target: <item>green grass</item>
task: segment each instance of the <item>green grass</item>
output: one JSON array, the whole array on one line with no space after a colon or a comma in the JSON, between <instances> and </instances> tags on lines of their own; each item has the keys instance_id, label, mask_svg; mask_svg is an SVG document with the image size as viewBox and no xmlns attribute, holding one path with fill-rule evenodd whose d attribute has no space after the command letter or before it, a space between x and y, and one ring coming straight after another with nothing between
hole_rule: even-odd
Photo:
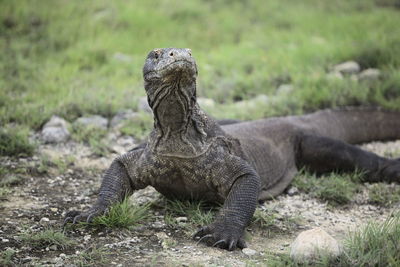
<instances>
[{"instance_id":1,"label":"green grass","mask_svg":"<svg viewBox=\"0 0 400 267\"><path fill-rule=\"evenodd\" d=\"M323 254L314 261L306 264L300 264L293 261L288 254L284 253L278 254L268 254L264 262L269 266L277 267L281 266L354 266L400 266L399 242L400 238L400 214L396 214L388 218L383 222L370 222L357 230L349 233L343 245L344 251L338 258L330 258Z\"/></svg>"},{"instance_id":2,"label":"green grass","mask_svg":"<svg viewBox=\"0 0 400 267\"><path fill-rule=\"evenodd\" d=\"M371 185L368 191L368 195L369 201L370 203L382 206L391 206L400 202L400 188L396 186L392 186L387 184L382 183L379 183Z\"/></svg>"},{"instance_id":3,"label":"green grass","mask_svg":"<svg viewBox=\"0 0 400 267\"><path fill-rule=\"evenodd\" d=\"M398 10L378 4L376 0L332 1L307 0L237 1L232 2L195 0L182 2L177 0L163 2L142 0L133 2L100 0L96 1L22 0L18 1L2 1L0 15L0 125L14 123L37 130L52 114L58 114L71 122L80 115L97 114L110 117L119 110L129 108L137 109L137 100L144 94L141 71L144 60L150 50L157 47L190 47L199 65L198 95L214 99L218 105L206 109L219 119L223 117L249 119L274 115L297 114L325 107L359 104L378 104L387 108L399 110L400 104L400 35ZM367 85L351 81L327 79L326 73L332 65L350 59L358 60L363 67L379 67L384 75L384 79L376 84ZM233 102L243 99L250 99L259 94L267 94L272 100L264 105L239 108ZM277 94L276 89L280 84L290 82L295 89L289 94ZM127 60L118 60L117 52L130 56Z\"/></svg>"},{"instance_id":4,"label":"green grass","mask_svg":"<svg viewBox=\"0 0 400 267\"><path fill-rule=\"evenodd\" d=\"M107 256L111 253L104 248L98 248L94 247L92 248L88 248L78 254L73 256L72 258L73 264L82 267L91 266L108 265L110 264L110 260Z\"/></svg>"},{"instance_id":5,"label":"green grass","mask_svg":"<svg viewBox=\"0 0 400 267\"><path fill-rule=\"evenodd\" d=\"M13 264L12 259L16 252L15 250L8 248L0 253L0 266L14 266L14 262Z\"/></svg>"},{"instance_id":6,"label":"green grass","mask_svg":"<svg viewBox=\"0 0 400 267\"><path fill-rule=\"evenodd\" d=\"M336 206L345 205L351 203L355 195L360 189L359 181L362 174L358 172L353 173L349 174L339 174L333 173L325 175L318 177L316 175L305 172L301 172L293 181L293 185L297 187L298 189L315 197L323 201L326 201L329 205Z\"/></svg>"},{"instance_id":7,"label":"green grass","mask_svg":"<svg viewBox=\"0 0 400 267\"><path fill-rule=\"evenodd\" d=\"M72 134L71 132L72 139L78 142L84 143L89 145L95 155L101 156L105 156L109 152L106 144L105 139L107 131L94 126L89 126L78 124L74 124L72 127Z\"/></svg>"},{"instance_id":8,"label":"green grass","mask_svg":"<svg viewBox=\"0 0 400 267\"><path fill-rule=\"evenodd\" d=\"M127 197L125 200L120 203L114 205L110 209L106 214L95 218L91 224L95 226L103 226L111 228L125 228L129 229L142 223L146 222L151 216L149 209L149 205L137 206L139 205L133 205Z\"/></svg>"},{"instance_id":9,"label":"green grass","mask_svg":"<svg viewBox=\"0 0 400 267\"><path fill-rule=\"evenodd\" d=\"M175 226L178 224L175 218L185 216L183 217L187 217L188 226L191 228L208 225L214 221L215 212L215 208L208 206L205 202L199 201L191 201L187 200L183 201L179 200L167 200L165 207L165 221L168 225Z\"/></svg>"},{"instance_id":10,"label":"green grass","mask_svg":"<svg viewBox=\"0 0 400 267\"><path fill-rule=\"evenodd\" d=\"M56 245L58 249L65 249L70 248L77 244L73 240L69 239L64 233L58 230L52 229L46 229L38 232L34 232L30 230L26 230L19 235L20 240L26 245L30 246L36 249L41 249L49 246Z\"/></svg>"},{"instance_id":11,"label":"green grass","mask_svg":"<svg viewBox=\"0 0 400 267\"><path fill-rule=\"evenodd\" d=\"M29 141L29 132L26 128L16 127L2 127L0 130L0 156L11 156L15 157L20 156L31 156L33 153L36 146Z\"/></svg>"}]
</instances>

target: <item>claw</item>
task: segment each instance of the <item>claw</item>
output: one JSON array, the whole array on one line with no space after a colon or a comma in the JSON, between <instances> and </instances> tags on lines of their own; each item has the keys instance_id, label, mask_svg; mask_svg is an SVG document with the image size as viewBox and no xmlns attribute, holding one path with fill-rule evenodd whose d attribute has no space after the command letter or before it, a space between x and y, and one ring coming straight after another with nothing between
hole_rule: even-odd
<instances>
[{"instance_id":1,"label":"claw","mask_svg":"<svg viewBox=\"0 0 400 267\"><path fill-rule=\"evenodd\" d=\"M212 247L216 247L220 244L222 243L226 243L226 241L224 240L220 240L216 242L212 245Z\"/></svg>"},{"instance_id":2,"label":"claw","mask_svg":"<svg viewBox=\"0 0 400 267\"><path fill-rule=\"evenodd\" d=\"M207 228L203 227L197 231L193 236L193 238L194 240L197 236L198 238L200 234L206 231L204 230Z\"/></svg>"},{"instance_id":3,"label":"claw","mask_svg":"<svg viewBox=\"0 0 400 267\"><path fill-rule=\"evenodd\" d=\"M212 234L208 234L204 236L199 239L196 244L197 245L202 241L207 238L211 238L214 236Z\"/></svg>"},{"instance_id":4,"label":"claw","mask_svg":"<svg viewBox=\"0 0 400 267\"><path fill-rule=\"evenodd\" d=\"M72 224L76 224L78 221L82 216L83 215L80 215L76 216L73 220Z\"/></svg>"},{"instance_id":5,"label":"claw","mask_svg":"<svg viewBox=\"0 0 400 267\"><path fill-rule=\"evenodd\" d=\"M64 221L62 225L63 229L69 222L72 222L73 218L71 217L67 217Z\"/></svg>"},{"instance_id":6,"label":"claw","mask_svg":"<svg viewBox=\"0 0 400 267\"><path fill-rule=\"evenodd\" d=\"M92 214L91 214L87 217L86 222L88 223L92 222L93 218L95 215L93 212Z\"/></svg>"},{"instance_id":7,"label":"claw","mask_svg":"<svg viewBox=\"0 0 400 267\"><path fill-rule=\"evenodd\" d=\"M234 243L238 243L234 240L232 240L229 245L228 250L231 251L235 249L236 248L236 244Z\"/></svg>"}]
</instances>

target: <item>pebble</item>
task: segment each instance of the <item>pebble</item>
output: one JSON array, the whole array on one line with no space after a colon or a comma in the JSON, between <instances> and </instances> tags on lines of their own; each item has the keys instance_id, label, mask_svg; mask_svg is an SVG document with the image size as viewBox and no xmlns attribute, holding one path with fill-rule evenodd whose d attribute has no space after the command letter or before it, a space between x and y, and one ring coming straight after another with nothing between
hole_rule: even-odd
<instances>
[{"instance_id":1,"label":"pebble","mask_svg":"<svg viewBox=\"0 0 400 267\"><path fill-rule=\"evenodd\" d=\"M339 72L343 74L355 74L360 72L360 66L357 62L353 61L348 61L341 63L334 66L333 69L334 72Z\"/></svg>"},{"instance_id":2,"label":"pebble","mask_svg":"<svg viewBox=\"0 0 400 267\"><path fill-rule=\"evenodd\" d=\"M327 256L336 257L341 253L341 249L339 243L331 236L325 231L321 228L318 227L313 229L301 232L297 237L291 246L291 250L290 254L291 258L297 262L305 262L312 261L316 259L323 253Z\"/></svg>"},{"instance_id":3,"label":"pebble","mask_svg":"<svg viewBox=\"0 0 400 267\"><path fill-rule=\"evenodd\" d=\"M46 143L59 143L64 142L68 140L70 136L70 134L67 128L68 124L63 118L53 115L49 121L44 125L41 132L41 136L42 140Z\"/></svg>"},{"instance_id":4,"label":"pebble","mask_svg":"<svg viewBox=\"0 0 400 267\"><path fill-rule=\"evenodd\" d=\"M374 81L378 80L381 76L381 71L378 69L373 68L369 68L362 71L359 75L359 80L362 81Z\"/></svg>"},{"instance_id":5,"label":"pebble","mask_svg":"<svg viewBox=\"0 0 400 267\"><path fill-rule=\"evenodd\" d=\"M177 217L176 220L178 223L183 223L187 222L188 218L186 217Z\"/></svg>"},{"instance_id":6,"label":"pebble","mask_svg":"<svg viewBox=\"0 0 400 267\"><path fill-rule=\"evenodd\" d=\"M83 125L89 127L93 127L103 129L107 129L108 123L108 119L98 115L91 115L93 116L82 117L78 118L74 123L74 124L78 124Z\"/></svg>"},{"instance_id":7,"label":"pebble","mask_svg":"<svg viewBox=\"0 0 400 267\"><path fill-rule=\"evenodd\" d=\"M44 226L48 225L50 221L49 218L45 217L44 217L40 219L39 223L43 226Z\"/></svg>"},{"instance_id":8,"label":"pebble","mask_svg":"<svg viewBox=\"0 0 400 267\"><path fill-rule=\"evenodd\" d=\"M243 251L242 252L246 255L248 256L252 256L256 255L257 251L254 250L249 248L245 248L241 250Z\"/></svg>"}]
</instances>

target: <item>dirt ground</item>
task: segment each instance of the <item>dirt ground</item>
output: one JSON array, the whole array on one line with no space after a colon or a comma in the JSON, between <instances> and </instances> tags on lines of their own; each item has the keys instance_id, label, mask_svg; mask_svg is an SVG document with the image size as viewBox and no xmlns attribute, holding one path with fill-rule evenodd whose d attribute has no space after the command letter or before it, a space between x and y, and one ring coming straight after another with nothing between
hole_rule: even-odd
<instances>
[{"instance_id":1,"label":"dirt ground","mask_svg":"<svg viewBox=\"0 0 400 267\"><path fill-rule=\"evenodd\" d=\"M276 216L276 226L265 229L253 222L247 229L247 242L254 255L237 250L232 252L204 246L191 239L184 222L174 227L165 224L162 209L152 208L153 215L150 221L129 231L125 230L83 227L66 229L64 234L77 243L64 249L59 245L34 246L21 240L21 232L38 232L47 229L61 230L61 224L66 211L73 209L86 209L95 201L102 174L117 154L111 154L106 157L94 157L89 148L80 144L71 142L62 145L41 145L34 157L15 159L0 157L0 165L21 174L18 174L25 179L19 184L11 187L11 193L0 200L0 251L14 250L13 263L18 266L79 266L83 265L106 266L228 266L265 265L266 255L273 253L284 253L290 251L290 245L298 233L304 230L319 226L339 240L343 240L348 232L371 220L383 220L399 206L385 208L369 204L365 199L365 192L359 193L353 204L338 208L333 208L324 203L305 194L296 192L282 195L275 200L264 203L259 209L275 212ZM382 155L386 155L399 150L400 141L395 142L366 144L362 147ZM148 188L135 193L132 201L145 202L152 201L162 198L153 188ZM43 166L43 157L59 164Z\"/></svg>"}]
</instances>

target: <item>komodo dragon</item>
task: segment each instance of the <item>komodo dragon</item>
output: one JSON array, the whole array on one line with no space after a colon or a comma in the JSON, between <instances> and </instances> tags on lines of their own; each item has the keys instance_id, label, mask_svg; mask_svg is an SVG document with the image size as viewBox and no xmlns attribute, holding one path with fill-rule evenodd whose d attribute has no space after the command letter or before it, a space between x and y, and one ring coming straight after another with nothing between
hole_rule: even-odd
<instances>
[{"instance_id":1,"label":"komodo dragon","mask_svg":"<svg viewBox=\"0 0 400 267\"><path fill-rule=\"evenodd\" d=\"M400 160L384 158L351 145L376 140L387 140L400 139L400 112L387 112L376 109L348 108L344 110L323 110L307 115L271 118L225 125L221 126L201 110L196 101L196 89L197 67L189 49L164 48L151 51L148 55L143 69L144 85L154 116L154 127L146 142L114 160L104 176L97 201L90 209L84 212L70 211L66 216L65 222L91 221L94 217L105 213L111 204L118 202L132 194L134 190L142 189L150 185L168 198L191 199L199 199L223 204L214 222L200 229L194 236L209 244L229 250L246 247L243 237L244 230L252 217L258 201L262 201L282 193L291 182L300 167L304 166L317 173L361 170L364 174L363 179L368 182L389 181L400 182Z\"/></svg>"}]
</instances>

